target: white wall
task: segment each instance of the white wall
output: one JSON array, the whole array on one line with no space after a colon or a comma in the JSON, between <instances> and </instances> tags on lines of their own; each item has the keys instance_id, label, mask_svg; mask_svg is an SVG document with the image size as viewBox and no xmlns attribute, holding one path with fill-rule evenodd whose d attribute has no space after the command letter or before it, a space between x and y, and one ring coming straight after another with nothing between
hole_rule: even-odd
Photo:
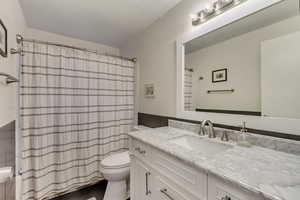
<instances>
[{"instance_id":1,"label":"white wall","mask_svg":"<svg viewBox=\"0 0 300 200\"><path fill-rule=\"evenodd\" d=\"M139 107L139 112L169 116L176 116L176 44L176 40L184 34L187 33L192 32L198 28L191 25L190 14L200 10L211 0L205 0L201 1L197 0L185 0L180 3L174 8L170 10L167 14L155 22L142 33L133 38L121 47L121 55L139 58L138 59L139 73L139 91L138 95ZM268 38L270 33L273 37L281 35L300 29L299 23L300 21L300 17L295 17L275 25L269 30L267 26L266 29L265 34L262 39ZM156 88L156 98L152 99L144 98L143 91L146 83L154 83Z\"/></svg>"},{"instance_id":2,"label":"white wall","mask_svg":"<svg viewBox=\"0 0 300 200\"><path fill-rule=\"evenodd\" d=\"M16 48L17 44L16 43L16 34L24 34L26 27L26 23L24 18L23 13L18 0L2 0L0 4L0 18L6 27L8 32L8 52L11 47L12 48ZM5 85L5 79L1 78L0 83L0 127L16 119L16 106L17 102L16 93L17 84ZM10 74L17 77L17 65L18 61L16 55L11 55L8 53L8 57L4 58L0 56L0 71ZM16 190L20 190L18 186ZM3 148L2 151L6 151Z\"/></svg>"},{"instance_id":3,"label":"white wall","mask_svg":"<svg viewBox=\"0 0 300 200\"><path fill-rule=\"evenodd\" d=\"M300 118L300 86L299 82L300 72L300 58L299 54L300 50L300 32L296 32L291 34L263 42L261 46L262 50L262 57L261 61L262 65L261 69L262 77L262 111L264 115L278 117Z\"/></svg>"},{"instance_id":4,"label":"white wall","mask_svg":"<svg viewBox=\"0 0 300 200\"><path fill-rule=\"evenodd\" d=\"M194 69L193 78L193 95L193 108L206 109L235 110L240 111L253 111L260 112L261 107L260 88L260 44L262 35L255 31L243 35L194 52L186 55L185 59L186 63L186 67ZM228 68L228 80L225 82L212 83L212 71L217 69ZM208 94L206 90L225 90L228 89L234 89L234 93L218 93ZM205 78L203 80L199 80L200 75Z\"/></svg>"},{"instance_id":5,"label":"white wall","mask_svg":"<svg viewBox=\"0 0 300 200\"><path fill-rule=\"evenodd\" d=\"M100 53L107 53L117 55L119 55L120 52L118 48L115 48L110 46L104 45L97 43L92 42L66 36L48 32L35 29L31 28L27 28L24 35L25 38L52 42L61 43L67 45L91 49L92 50L96 50Z\"/></svg>"},{"instance_id":6,"label":"white wall","mask_svg":"<svg viewBox=\"0 0 300 200\"><path fill-rule=\"evenodd\" d=\"M176 40L184 33L192 31L194 28L191 24L190 14L198 11L205 6L208 2L212 2L212 0L205 0L201 1L197 0L184 0L171 10L165 15L154 23L142 33L138 34L121 47L121 56L138 57L139 77L139 90L138 94L139 107L138 111L151 114L156 114L170 116L176 116ZM156 92L156 97L152 99L148 98L144 98L144 84L148 83L154 83Z\"/></svg>"},{"instance_id":7,"label":"white wall","mask_svg":"<svg viewBox=\"0 0 300 200\"><path fill-rule=\"evenodd\" d=\"M24 33L26 26L25 19L24 19L22 10L19 4L18 0L2 0L0 4L0 18L6 27L8 31L8 50L17 46L15 38L16 34ZM16 119L16 84L5 85L4 79L1 78L0 83L0 127ZM8 54L7 58L0 57L0 72L4 72L16 76L17 74L17 60L15 55Z\"/></svg>"}]
</instances>

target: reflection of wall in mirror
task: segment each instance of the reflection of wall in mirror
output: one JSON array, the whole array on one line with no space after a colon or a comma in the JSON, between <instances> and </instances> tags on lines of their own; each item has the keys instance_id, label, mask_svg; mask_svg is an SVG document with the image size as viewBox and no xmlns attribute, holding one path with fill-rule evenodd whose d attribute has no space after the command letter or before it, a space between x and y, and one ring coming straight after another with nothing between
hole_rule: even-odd
<instances>
[{"instance_id":1,"label":"reflection of wall in mirror","mask_svg":"<svg viewBox=\"0 0 300 200\"><path fill-rule=\"evenodd\" d=\"M260 41L252 41L253 34L247 34L242 36L234 38L218 44L211 46L205 48L187 55L185 60L188 66L192 66L195 70L193 80L193 96L192 103L194 108L203 109L233 110L246 111L260 111L260 82L259 49ZM212 72L224 68L228 68L228 77L226 82L221 82L213 83L212 78ZM206 90L222 90L231 89L231 88L235 89L235 93L220 93L208 94ZM199 80L199 76L203 76L204 80Z\"/></svg>"},{"instance_id":2,"label":"reflection of wall in mirror","mask_svg":"<svg viewBox=\"0 0 300 200\"><path fill-rule=\"evenodd\" d=\"M263 42L261 46L262 58L261 56L262 66L262 115L277 117L300 118L300 58L299 54L300 50L300 31Z\"/></svg>"},{"instance_id":3,"label":"reflection of wall in mirror","mask_svg":"<svg viewBox=\"0 0 300 200\"><path fill-rule=\"evenodd\" d=\"M192 98L192 108L209 109L233 110L261 112L261 75L260 62L261 58L260 49L261 42L283 35L300 30L300 16L297 16L245 34L217 44L215 45L204 48L186 55L186 66L194 68ZM211 78L211 71L222 68L225 66L228 68L228 82L212 83ZM213 89L231 89L231 88L235 89L235 92L231 94L207 94L206 91ZM204 80L199 80L199 76L203 76Z\"/></svg>"}]
</instances>

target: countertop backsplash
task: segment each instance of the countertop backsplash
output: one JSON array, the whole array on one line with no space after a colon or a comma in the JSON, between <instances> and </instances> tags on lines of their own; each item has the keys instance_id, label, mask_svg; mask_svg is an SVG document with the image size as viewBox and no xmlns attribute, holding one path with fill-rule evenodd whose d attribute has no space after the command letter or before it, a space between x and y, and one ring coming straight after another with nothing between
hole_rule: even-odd
<instances>
[{"instance_id":1,"label":"countertop backsplash","mask_svg":"<svg viewBox=\"0 0 300 200\"><path fill-rule=\"evenodd\" d=\"M246 133L246 139L250 144L274 150L293 154L300 155L300 141L279 138L268 136L259 135L250 133ZM170 120L168 121L169 127L171 127L181 129L193 132L196 134L198 134L200 130L200 125L198 124L191 123L174 120ZM238 137L241 133L238 131L220 128L214 128L217 137L221 137L221 135L223 131L227 131L229 140L236 142L238 141Z\"/></svg>"}]
</instances>

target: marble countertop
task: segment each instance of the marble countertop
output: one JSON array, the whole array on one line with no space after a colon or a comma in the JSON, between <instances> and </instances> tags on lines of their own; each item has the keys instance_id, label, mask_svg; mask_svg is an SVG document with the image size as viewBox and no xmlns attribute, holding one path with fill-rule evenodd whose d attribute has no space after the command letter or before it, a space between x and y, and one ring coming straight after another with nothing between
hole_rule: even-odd
<instances>
[{"instance_id":1,"label":"marble countertop","mask_svg":"<svg viewBox=\"0 0 300 200\"><path fill-rule=\"evenodd\" d=\"M298 155L290 154L256 146L246 147L239 146L232 142L227 142L225 143L233 146L227 150L209 157L196 150L189 150L170 142L170 139L186 135L192 135L196 137L201 137L192 132L180 129L169 127L163 127L161 128L151 129L134 132L129 133L129 136L150 145L175 157L194 167L206 171L207 173L215 175L230 182L262 196L267 199L274 200L299 200L300 196L300 156ZM213 141L222 143L219 138L213 139L204 138Z\"/></svg>"}]
</instances>

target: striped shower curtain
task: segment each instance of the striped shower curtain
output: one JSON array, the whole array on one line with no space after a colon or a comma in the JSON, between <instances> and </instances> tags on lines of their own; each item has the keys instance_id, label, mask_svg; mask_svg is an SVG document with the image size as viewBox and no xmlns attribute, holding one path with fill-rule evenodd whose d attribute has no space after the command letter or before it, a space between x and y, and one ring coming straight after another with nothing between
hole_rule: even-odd
<instances>
[{"instance_id":1,"label":"striped shower curtain","mask_svg":"<svg viewBox=\"0 0 300 200\"><path fill-rule=\"evenodd\" d=\"M20 102L22 142L22 200L32 199L36 200L47 199L75 190L83 186L95 183L103 178L99 166L102 159L111 153L123 151L128 149L128 138L127 134L132 128L134 120L134 63L130 61L64 47L31 42L23 42L23 48L24 54L21 67Z\"/></svg>"},{"instance_id":2,"label":"striped shower curtain","mask_svg":"<svg viewBox=\"0 0 300 200\"><path fill-rule=\"evenodd\" d=\"M187 68L185 68L184 77L184 110L187 111L193 111L192 98L192 89L193 73L193 69Z\"/></svg>"}]
</instances>

